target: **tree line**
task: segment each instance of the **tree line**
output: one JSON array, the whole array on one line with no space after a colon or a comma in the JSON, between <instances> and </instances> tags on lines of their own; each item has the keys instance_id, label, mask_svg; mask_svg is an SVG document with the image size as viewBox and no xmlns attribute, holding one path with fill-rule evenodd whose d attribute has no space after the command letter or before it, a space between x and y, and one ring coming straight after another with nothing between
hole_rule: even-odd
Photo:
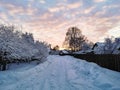
<instances>
[{"instance_id":1,"label":"tree line","mask_svg":"<svg viewBox=\"0 0 120 90\"><path fill-rule=\"evenodd\" d=\"M85 52L89 50L90 51L95 54L120 54L120 37L116 38L110 37L104 39L104 42L98 42L94 43L88 40L86 36L82 34L82 32L79 28L75 27L70 27L66 33L65 39L63 43L63 48L67 49L66 50L74 52L79 51L83 51ZM52 49L58 50L59 48L59 46L57 45Z\"/></svg>"}]
</instances>

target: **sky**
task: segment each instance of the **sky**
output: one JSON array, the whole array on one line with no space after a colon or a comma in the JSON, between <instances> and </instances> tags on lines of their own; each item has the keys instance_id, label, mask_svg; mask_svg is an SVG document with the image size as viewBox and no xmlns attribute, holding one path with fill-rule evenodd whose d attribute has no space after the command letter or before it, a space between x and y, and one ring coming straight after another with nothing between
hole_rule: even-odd
<instances>
[{"instance_id":1,"label":"sky","mask_svg":"<svg viewBox=\"0 0 120 90\"><path fill-rule=\"evenodd\" d=\"M120 37L120 0L0 0L0 24L12 24L16 26L16 27L20 27L23 32L28 32L32 33L36 40L45 41L53 45L57 45L61 46L65 38L65 34L66 34L68 28L74 26L78 27L82 32L89 40L93 42L102 41L106 37L114 36L115 37Z\"/></svg>"}]
</instances>

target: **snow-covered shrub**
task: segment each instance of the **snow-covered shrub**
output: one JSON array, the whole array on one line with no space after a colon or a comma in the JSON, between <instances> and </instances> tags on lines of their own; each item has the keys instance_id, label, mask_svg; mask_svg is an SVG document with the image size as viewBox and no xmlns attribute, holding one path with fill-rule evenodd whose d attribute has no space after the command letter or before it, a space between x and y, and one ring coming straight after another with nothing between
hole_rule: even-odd
<instances>
[{"instance_id":1,"label":"snow-covered shrub","mask_svg":"<svg viewBox=\"0 0 120 90\"><path fill-rule=\"evenodd\" d=\"M115 38L115 40L113 44L113 50L114 48L113 54L120 54L120 38Z\"/></svg>"},{"instance_id":2,"label":"snow-covered shrub","mask_svg":"<svg viewBox=\"0 0 120 90\"><path fill-rule=\"evenodd\" d=\"M114 39L110 38L106 38L104 42L102 43L98 42L98 44L97 42L95 46L94 44L94 48L92 49L94 49L94 53L97 54L120 54L120 38L116 38Z\"/></svg>"},{"instance_id":3,"label":"snow-covered shrub","mask_svg":"<svg viewBox=\"0 0 120 90\"><path fill-rule=\"evenodd\" d=\"M112 54L114 50L114 49L113 46L114 48L112 38L105 38L104 47L104 54Z\"/></svg>"},{"instance_id":4,"label":"snow-covered shrub","mask_svg":"<svg viewBox=\"0 0 120 90\"><path fill-rule=\"evenodd\" d=\"M42 61L46 60L47 55L48 57L48 53L47 44L46 44L43 42L35 41L32 34L28 33L23 33L15 30L14 26L12 26L0 25L0 54L3 59L4 60L8 60L12 62L13 60L15 63L15 60L20 60L18 61L22 60L29 61L33 60L33 57L39 61L44 62Z\"/></svg>"},{"instance_id":5,"label":"snow-covered shrub","mask_svg":"<svg viewBox=\"0 0 120 90\"><path fill-rule=\"evenodd\" d=\"M94 43L90 42L86 41L88 42L84 42L81 48L82 51L87 51L92 49L93 45L93 44Z\"/></svg>"},{"instance_id":6,"label":"snow-covered shrub","mask_svg":"<svg viewBox=\"0 0 120 90\"><path fill-rule=\"evenodd\" d=\"M37 42L35 42L35 46L36 50L35 48L36 51L34 55L34 58L40 60L40 62L44 62L49 54L48 51L48 44L44 42L35 41Z\"/></svg>"}]
</instances>

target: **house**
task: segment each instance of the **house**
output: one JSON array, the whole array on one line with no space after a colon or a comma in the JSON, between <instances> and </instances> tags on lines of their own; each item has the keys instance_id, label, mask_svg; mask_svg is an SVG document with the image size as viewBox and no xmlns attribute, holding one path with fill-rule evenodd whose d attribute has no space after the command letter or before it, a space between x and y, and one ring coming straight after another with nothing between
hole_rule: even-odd
<instances>
[{"instance_id":1,"label":"house","mask_svg":"<svg viewBox=\"0 0 120 90\"><path fill-rule=\"evenodd\" d=\"M105 44L101 42L98 42L94 44L92 50L94 53L95 54L104 54L104 48L102 48L106 45Z\"/></svg>"}]
</instances>

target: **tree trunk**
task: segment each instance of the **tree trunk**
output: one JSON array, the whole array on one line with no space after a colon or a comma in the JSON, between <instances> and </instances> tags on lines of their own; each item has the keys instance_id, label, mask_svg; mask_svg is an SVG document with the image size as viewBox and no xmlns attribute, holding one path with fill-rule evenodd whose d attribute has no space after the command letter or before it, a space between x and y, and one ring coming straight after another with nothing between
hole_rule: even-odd
<instances>
[{"instance_id":1,"label":"tree trunk","mask_svg":"<svg viewBox=\"0 0 120 90\"><path fill-rule=\"evenodd\" d=\"M2 64L2 71L5 71L6 69L6 65L7 65L6 61L3 61Z\"/></svg>"}]
</instances>

